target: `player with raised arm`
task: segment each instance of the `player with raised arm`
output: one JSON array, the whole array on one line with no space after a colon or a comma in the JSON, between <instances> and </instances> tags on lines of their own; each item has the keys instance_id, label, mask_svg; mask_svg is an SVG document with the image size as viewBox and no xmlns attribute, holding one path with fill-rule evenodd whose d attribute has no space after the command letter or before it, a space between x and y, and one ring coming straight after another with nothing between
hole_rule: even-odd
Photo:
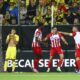
<instances>
[{"instance_id":1,"label":"player with raised arm","mask_svg":"<svg viewBox=\"0 0 80 80\"><path fill-rule=\"evenodd\" d=\"M16 56L17 50L16 52L16 47L19 41L19 37L16 33L16 31L14 27L11 31L11 33L7 36L6 43L7 45L8 43L8 46L5 57L4 70L6 73L8 66L8 60L12 60L12 72L16 71L15 70L16 63L15 62Z\"/></svg>"},{"instance_id":2,"label":"player with raised arm","mask_svg":"<svg viewBox=\"0 0 80 80\"><path fill-rule=\"evenodd\" d=\"M63 36L59 33L58 32L57 28L55 26L53 29L52 27L52 31L42 40L44 41L48 41L46 40L50 39L51 45L50 54L50 58L49 59L47 72L50 72L51 64L52 64L52 60L56 52L57 53L58 53L60 57L60 59L57 66L57 71L61 72L61 66L63 62L64 56L63 50L62 50L60 42L60 40L61 38L63 42L67 45L68 45L67 41L65 40Z\"/></svg>"},{"instance_id":3,"label":"player with raised arm","mask_svg":"<svg viewBox=\"0 0 80 80\"><path fill-rule=\"evenodd\" d=\"M37 71L39 60L41 59L42 53L42 49L40 43L42 40L42 33L43 27L40 27L36 29L34 35L32 44L32 48L35 55L34 64L33 72L34 70L34 72L38 72L38 69Z\"/></svg>"},{"instance_id":4,"label":"player with raised arm","mask_svg":"<svg viewBox=\"0 0 80 80\"><path fill-rule=\"evenodd\" d=\"M75 51L76 63L75 62L76 66L76 72L80 72L80 32L77 26L74 26L72 29L73 32L72 33L64 32L59 32L62 34L70 36L74 36L73 37L75 41L75 46L76 50Z\"/></svg>"}]
</instances>

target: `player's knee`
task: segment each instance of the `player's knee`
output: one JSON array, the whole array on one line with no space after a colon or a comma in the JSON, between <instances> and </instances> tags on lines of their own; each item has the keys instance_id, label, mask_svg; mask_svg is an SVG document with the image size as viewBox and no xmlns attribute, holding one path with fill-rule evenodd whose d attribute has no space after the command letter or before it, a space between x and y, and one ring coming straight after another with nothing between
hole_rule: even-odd
<instances>
[{"instance_id":1,"label":"player's knee","mask_svg":"<svg viewBox=\"0 0 80 80\"><path fill-rule=\"evenodd\" d=\"M76 61L80 60L79 56L78 58L77 56Z\"/></svg>"},{"instance_id":2,"label":"player's knee","mask_svg":"<svg viewBox=\"0 0 80 80\"><path fill-rule=\"evenodd\" d=\"M62 60L64 59L64 55L62 53L60 56L61 61Z\"/></svg>"},{"instance_id":3,"label":"player's knee","mask_svg":"<svg viewBox=\"0 0 80 80\"><path fill-rule=\"evenodd\" d=\"M49 61L52 61L52 58L54 57L50 56Z\"/></svg>"}]
</instances>

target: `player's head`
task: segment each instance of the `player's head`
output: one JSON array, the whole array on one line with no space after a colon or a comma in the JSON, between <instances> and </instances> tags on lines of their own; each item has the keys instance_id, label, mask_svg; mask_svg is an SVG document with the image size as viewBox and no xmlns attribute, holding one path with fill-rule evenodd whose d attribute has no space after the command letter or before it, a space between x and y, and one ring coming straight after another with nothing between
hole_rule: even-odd
<instances>
[{"instance_id":1,"label":"player's head","mask_svg":"<svg viewBox=\"0 0 80 80\"><path fill-rule=\"evenodd\" d=\"M12 28L11 33L12 34L16 34L16 32L15 28Z\"/></svg>"},{"instance_id":2,"label":"player's head","mask_svg":"<svg viewBox=\"0 0 80 80\"><path fill-rule=\"evenodd\" d=\"M55 34L57 33L57 28L55 27L53 27L51 31L54 35Z\"/></svg>"},{"instance_id":3,"label":"player's head","mask_svg":"<svg viewBox=\"0 0 80 80\"><path fill-rule=\"evenodd\" d=\"M77 32L78 31L78 27L77 26L73 26L72 30L73 32Z\"/></svg>"},{"instance_id":4,"label":"player's head","mask_svg":"<svg viewBox=\"0 0 80 80\"><path fill-rule=\"evenodd\" d=\"M44 27L42 23L39 24L39 29L43 30Z\"/></svg>"}]
</instances>

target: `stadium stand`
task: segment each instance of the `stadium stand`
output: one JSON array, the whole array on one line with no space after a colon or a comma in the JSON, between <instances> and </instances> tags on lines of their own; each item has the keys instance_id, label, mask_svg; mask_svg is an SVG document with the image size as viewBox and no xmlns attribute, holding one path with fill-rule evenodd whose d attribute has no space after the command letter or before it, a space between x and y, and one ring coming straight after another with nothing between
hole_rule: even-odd
<instances>
[{"instance_id":1,"label":"stadium stand","mask_svg":"<svg viewBox=\"0 0 80 80\"><path fill-rule=\"evenodd\" d=\"M3 26L15 25L18 24L18 4L17 0L0 0L0 14L4 15L3 16L3 24L2 22Z\"/></svg>"}]
</instances>

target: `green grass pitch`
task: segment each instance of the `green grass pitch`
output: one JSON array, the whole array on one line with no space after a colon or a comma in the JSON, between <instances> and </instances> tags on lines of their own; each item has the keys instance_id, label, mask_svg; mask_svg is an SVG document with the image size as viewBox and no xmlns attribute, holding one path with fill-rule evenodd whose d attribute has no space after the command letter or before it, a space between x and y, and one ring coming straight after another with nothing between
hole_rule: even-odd
<instances>
[{"instance_id":1,"label":"green grass pitch","mask_svg":"<svg viewBox=\"0 0 80 80\"><path fill-rule=\"evenodd\" d=\"M18 73L0 73L0 80L80 80L80 74L76 73L53 73L55 72L51 73L20 73L16 72Z\"/></svg>"}]
</instances>

